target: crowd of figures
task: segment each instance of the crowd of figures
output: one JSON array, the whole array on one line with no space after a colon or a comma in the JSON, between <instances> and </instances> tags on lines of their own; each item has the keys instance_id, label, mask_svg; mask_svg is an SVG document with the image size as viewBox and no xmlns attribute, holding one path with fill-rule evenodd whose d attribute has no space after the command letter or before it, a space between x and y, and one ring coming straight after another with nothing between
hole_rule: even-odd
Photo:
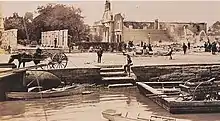
<instances>
[{"instance_id":1,"label":"crowd of figures","mask_svg":"<svg viewBox=\"0 0 220 121\"><path fill-rule=\"evenodd\" d=\"M148 54L149 51L153 51L152 46L149 42L149 44L143 43L141 40L141 44L137 46L136 47L133 43L133 41L129 41L128 44L124 43L123 50L124 52L128 51L129 52L134 51L134 53L137 49L137 47L141 47L142 52L140 53L144 54Z\"/></svg>"},{"instance_id":2,"label":"crowd of figures","mask_svg":"<svg viewBox=\"0 0 220 121\"><path fill-rule=\"evenodd\" d=\"M219 43L215 41L211 43L208 39L207 43L206 41L204 45L205 51L206 52L212 52L213 55L217 53L215 52L220 52L220 47Z\"/></svg>"},{"instance_id":3,"label":"crowd of figures","mask_svg":"<svg viewBox=\"0 0 220 121\"><path fill-rule=\"evenodd\" d=\"M209 41L205 42L203 47L205 48L205 52L210 52L214 55L217 53L215 52L220 52L220 44L217 40L212 42L212 43L208 40ZM184 42L182 46L184 54L186 54L187 49L190 50L190 41L189 43L188 41L187 46Z\"/></svg>"}]
</instances>

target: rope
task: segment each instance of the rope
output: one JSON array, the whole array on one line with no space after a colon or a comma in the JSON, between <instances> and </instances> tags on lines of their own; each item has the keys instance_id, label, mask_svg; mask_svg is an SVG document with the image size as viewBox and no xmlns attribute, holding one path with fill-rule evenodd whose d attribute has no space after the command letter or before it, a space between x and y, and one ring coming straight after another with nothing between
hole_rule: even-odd
<instances>
[{"instance_id":1,"label":"rope","mask_svg":"<svg viewBox=\"0 0 220 121\"><path fill-rule=\"evenodd\" d=\"M47 121L48 121L47 114L44 106L43 104L43 108L45 119ZM32 73L36 79L37 81L38 86L40 86L40 84L38 79L36 75L32 72ZM40 93L41 100L42 99L43 99L42 93ZM41 89L39 88L38 87L39 91L40 92L41 92ZM40 76L41 76L41 75L40 74Z\"/></svg>"},{"instance_id":2,"label":"rope","mask_svg":"<svg viewBox=\"0 0 220 121\"><path fill-rule=\"evenodd\" d=\"M193 100L195 100L195 96L197 96L195 94L198 87L204 83L211 82L215 80L215 78L212 78L207 81L201 82L196 86L196 87L193 92Z\"/></svg>"}]
</instances>

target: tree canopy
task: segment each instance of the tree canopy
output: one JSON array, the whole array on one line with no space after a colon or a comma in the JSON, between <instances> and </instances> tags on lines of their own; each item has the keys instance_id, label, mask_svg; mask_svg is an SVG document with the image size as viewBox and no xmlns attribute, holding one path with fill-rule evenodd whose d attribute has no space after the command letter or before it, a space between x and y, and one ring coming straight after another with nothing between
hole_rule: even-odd
<instances>
[{"instance_id":1,"label":"tree canopy","mask_svg":"<svg viewBox=\"0 0 220 121\"><path fill-rule=\"evenodd\" d=\"M24 26L24 22L23 17L19 16L18 13L13 13L13 15L9 17L6 17L4 22L4 26L5 30L14 29L18 29L18 39L26 39L25 31Z\"/></svg>"},{"instance_id":2,"label":"tree canopy","mask_svg":"<svg viewBox=\"0 0 220 121\"><path fill-rule=\"evenodd\" d=\"M41 36L41 32L48 31L59 30L68 29L68 33L71 37L72 38L67 41L70 43L76 42L77 41L81 41L88 40L89 30L89 26L84 23L84 18L81 14L82 11L78 8L76 8L72 6L68 6L61 4L50 4L43 6L39 6L37 9L38 17L37 15L34 19L33 15L34 14L30 12L26 12L24 16L19 16L18 13L14 13L12 16L8 17L5 18L4 25L6 30L11 29L18 29L18 39L27 39L32 41L36 41L40 40Z\"/></svg>"},{"instance_id":3,"label":"tree canopy","mask_svg":"<svg viewBox=\"0 0 220 121\"><path fill-rule=\"evenodd\" d=\"M33 19L32 23L33 25L33 29L31 35L32 35L31 38L33 40L39 40L41 35L41 32L45 31L60 30L64 29L68 29L68 34L72 37L71 42L76 41L81 41L87 39L89 33L89 29L88 25L84 24L84 20L83 22L84 17L81 15L81 11L79 8L75 8L72 6L68 6L61 4L49 4L45 6L39 6L37 9L37 11L39 15Z\"/></svg>"}]
</instances>

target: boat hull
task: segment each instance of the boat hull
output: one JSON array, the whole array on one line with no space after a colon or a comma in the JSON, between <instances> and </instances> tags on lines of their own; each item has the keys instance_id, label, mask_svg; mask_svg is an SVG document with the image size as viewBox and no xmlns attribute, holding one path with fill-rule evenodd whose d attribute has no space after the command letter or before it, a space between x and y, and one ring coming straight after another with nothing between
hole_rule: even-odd
<instances>
[{"instance_id":1,"label":"boat hull","mask_svg":"<svg viewBox=\"0 0 220 121\"><path fill-rule=\"evenodd\" d=\"M82 94L82 93L85 89L85 87L76 87L76 88L59 91L55 91L43 92L7 92L6 95L8 99L19 99L17 100L21 99L19 100L26 99L33 99L48 98L57 97L68 96L73 95Z\"/></svg>"},{"instance_id":2,"label":"boat hull","mask_svg":"<svg viewBox=\"0 0 220 121\"><path fill-rule=\"evenodd\" d=\"M136 119L120 116L123 114L119 113L118 113L114 110L109 109L107 110L102 112L102 116L106 119L110 121L150 121L146 119L144 120L140 119Z\"/></svg>"}]
</instances>

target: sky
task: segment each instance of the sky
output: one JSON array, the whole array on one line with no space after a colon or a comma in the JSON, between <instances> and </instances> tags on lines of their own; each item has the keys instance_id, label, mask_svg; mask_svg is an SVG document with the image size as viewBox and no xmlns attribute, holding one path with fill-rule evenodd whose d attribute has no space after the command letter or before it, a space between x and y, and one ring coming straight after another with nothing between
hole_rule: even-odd
<instances>
[{"instance_id":1,"label":"sky","mask_svg":"<svg viewBox=\"0 0 220 121\"><path fill-rule=\"evenodd\" d=\"M110 0L113 14L120 13L125 16L125 20L136 21L154 21L155 19L159 19L159 21L167 21L172 22L176 21L183 22L207 22L209 26L220 19L220 1L163 1L133 1L129 0L125 1ZM70 5L81 8L82 9L82 13L85 18L85 23L92 25L92 23L101 19L104 11L105 0L94 1L88 0L90 1L2 1L2 8L4 17L11 16L13 12L18 12L22 17L25 12L32 12L36 11L37 7L43 5L50 3L58 3Z\"/></svg>"}]
</instances>

